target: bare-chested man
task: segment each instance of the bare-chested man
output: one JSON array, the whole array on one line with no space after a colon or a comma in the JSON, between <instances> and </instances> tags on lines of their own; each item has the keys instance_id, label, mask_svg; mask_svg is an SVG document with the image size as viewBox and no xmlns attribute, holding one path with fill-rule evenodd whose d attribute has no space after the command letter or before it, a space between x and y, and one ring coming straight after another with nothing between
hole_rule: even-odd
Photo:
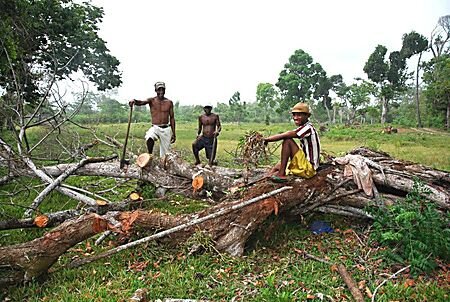
<instances>
[{"instance_id":1,"label":"bare-chested man","mask_svg":"<svg viewBox=\"0 0 450 302\"><path fill-rule=\"evenodd\" d=\"M221 130L221 126L220 122L219 115L212 113L212 105L205 105L204 108L205 113L199 116L198 121L198 134L196 140L192 143L192 148L195 159L195 165L200 164L199 151L205 148L206 157L211 163L216 164L215 159L217 144L214 144L214 140L219 134ZM210 157L213 156L213 158Z\"/></svg>"},{"instance_id":2,"label":"bare-chested man","mask_svg":"<svg viewBox=\"0 0 450 302\"><path fill-rule=\"evenodd\" d=\"M156 82L155 87L156 97L149 98L143 101L134 99L128 102L130 106L136 105L140 106L149 104L150 110L152 126L146 133L145 136L148 152L152 154L155 141L160 140L160 157L162 157L168 152L171 143L174 143L176 139L175 130L175 121L172 101L164 97L165 93L165 82Z\"/></svg>"}]
</instances>

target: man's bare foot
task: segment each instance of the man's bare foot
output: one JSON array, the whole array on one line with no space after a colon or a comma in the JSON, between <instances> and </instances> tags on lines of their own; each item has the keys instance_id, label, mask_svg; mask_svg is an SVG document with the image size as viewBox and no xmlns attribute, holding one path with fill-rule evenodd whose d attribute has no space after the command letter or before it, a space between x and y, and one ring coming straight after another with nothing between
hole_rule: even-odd
<instances>
[{"instance_id":1,"label":"man's bare foot","mask_svg":"<svg viewBox=\"0 0 450 302\"><path fill-rule=\"evenodd\" d=\"M272 181L276 183L284 183L288 181L288 177L287 179L286 175L273 175L270 177L271 181Z\"/></svg>"},{"instance_id":2,"label":"man's bare foot","mask_svg":"<svg viewBox=\"0 0 450 302\"><path fill-rule=\"evenodd\" d=\"M194 165L196 166L200 164L201 162L199 161L195 161Z\"/></svg>"}]
</instances>

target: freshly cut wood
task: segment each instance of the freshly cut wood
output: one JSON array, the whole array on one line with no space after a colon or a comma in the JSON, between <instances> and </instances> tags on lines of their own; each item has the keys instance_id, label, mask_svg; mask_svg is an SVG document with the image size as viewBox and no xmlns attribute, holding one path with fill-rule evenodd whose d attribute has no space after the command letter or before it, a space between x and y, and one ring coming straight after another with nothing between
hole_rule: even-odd
<instances>
[{"instance_id":1,"label":"freshly cut wood","mask_svg":"<svg viewBox=\"0 0 450 302\"><path fill-rule=\"evenodd\" d=\"M104 206L108 204L105 200L97 199L96 202L96 204L100 206Z\"/></svg>"},{"instance_id":2,"label":"freshly cut wood","mask_svg":"<svg viewBox=\"0 0 450 302\"><path fill-rule=\"evenodd\" d=\"M139 193L135 192L134 192L130 194L129 197L132 201L137 201L143 198L141 196Z\"/></svg>"},{"instance_id":3,"label":"freshly cut wood","mask_svg":"<svg viewBox=\"0 0 450 302\"><path fill-rule=\"evenodd\" d=\"M146 167L149 163L152 157L151 154L147 153L142 153L137 157L136 162L137 165L142 168Z\"/></svg>"},{"instance_id":4,"label":"freshly cut wood","mask_svg":"<svg viewBox=\"0 0 450 302\"><path fill-rule=\"evenodd\" d=\"M194 192L198 191L203 187L204 181L203 177L199 175L200 176L195 176L192 182L192 186L194 190Z\"/></svg>"},{"instance_id":5,"label":"freshly cut wood","mask_svg":"<svg viewBox=\"0 0 450 302\"><path fill-rule=\"evenodd\" d=\"M40 228L41 228L45 227L48 223L49 221L49 217L45 215L40 215L34 218L34 224Z\"/></svg>"}]
</instances>

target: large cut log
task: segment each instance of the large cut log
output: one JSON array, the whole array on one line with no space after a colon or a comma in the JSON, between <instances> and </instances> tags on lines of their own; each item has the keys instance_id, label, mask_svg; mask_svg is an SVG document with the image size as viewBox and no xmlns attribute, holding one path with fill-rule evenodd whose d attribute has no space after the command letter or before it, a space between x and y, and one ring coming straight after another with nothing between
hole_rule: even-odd
<instances>
[{"instance_id":1,"label":"large cut log","mask_svg":"<svg viewBox=\"0 0 450 302\"><path fill-rule=\"evenodd\" d=\"M15 283L19 281L28 281L41 276L46 273L48 268L54 264L61 255L74 245L91 237L97 233L101 232L107 229L107 221L101 217L95 214L88 214L76 219L68 221L60 225L40 238L28 242L7 247L0 247L0 284L6 284Z\"/></svg>"}]
</instances>

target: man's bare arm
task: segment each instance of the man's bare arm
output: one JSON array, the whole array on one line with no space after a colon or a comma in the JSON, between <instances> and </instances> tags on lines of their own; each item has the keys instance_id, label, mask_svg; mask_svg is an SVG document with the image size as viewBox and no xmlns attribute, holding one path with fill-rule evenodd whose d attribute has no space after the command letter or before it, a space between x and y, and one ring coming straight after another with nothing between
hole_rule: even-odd
<instances>
[{"instance_id":1,"label":"man's bare arm","mask_svg":"<svg viewBox=\"0 0 450 302\"><path fill-rule=\"evenodd\" d=\"M296 131L288 131L283 133L274 135L264 138L264 141L267 142L273 142L289 138L296 138L297 136L297 135Z\"/></svg>"},{"instance_id":2,"label":"man's bare arm","mask_svg":"<svg viewBox=\"0 0 450 302\"><path fill-rule=\"evenodd\" d=\"M216 128L216 134L218 135L221 131L221 125L219 115L217 115Z\"/></svg>"},{"instance_id":3,"label":"man's bare arm","mask_svg":"<svg viewBox=\"0 0 450 302\"><path fill-rule=\"evenodd\" d=\"M139 100L133 99L129 101L129 106L131 106L135 105L140 106L148 104L151 102L151 98L149 98L145 100Z\"/></svg>"},{"instance_id":4,"label":"man's bare arm","mask_svg":"<svg viewBox=\"0 0 450 302\"><path fill-rule=\"evenodd\" d=\"M176 140L176 133L175 131L176 127L174 114L173 105L172 101L170 101L169 115L170 119L170 125L172 130L172 134L171 143L174 143Z\"/></svg>"},{"instance_id":5,"label":"man's bare arm","mask_svg":"<svg viewBox=\"0 0 450 302\"><path fill-rule=\"evenodd\" d=\"M197 136L201 136L200 135L202 132L203 125L202 122L202 118L201 114L198 118L198 131Z\"/></svg>"}]
</instances>

